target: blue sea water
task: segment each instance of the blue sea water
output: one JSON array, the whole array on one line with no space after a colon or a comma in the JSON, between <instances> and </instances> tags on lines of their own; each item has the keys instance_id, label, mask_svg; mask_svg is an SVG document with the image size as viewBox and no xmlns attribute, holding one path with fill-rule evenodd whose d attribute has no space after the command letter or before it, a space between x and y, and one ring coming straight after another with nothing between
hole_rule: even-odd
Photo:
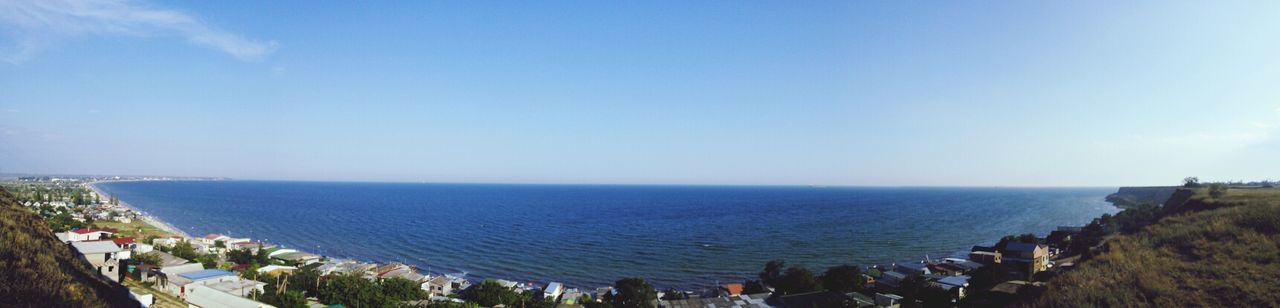
<instances>
[{"instance_id":1,"label":"blue sea water","mask_svg":"<svg viewBox=\"0 0 1280 308\"><path fill-rule=\"evenodd\" d=\"M398 261L437 273L469 272L469 278L499 278L528 282L560 281L582 289L608 285L618 278L640 276L659 287L696 288L753 277L769 259L781 259L819 271L828 266L844 264L866 265L953 256L977 244L989 244L1007 234L1033 233L1044 234L1061 225L1081 225L1105 213L1118 211L1102 199L1115 188L885 188L668 186L436 184L237 181L102 182L98 187L139 209L195 235L223 232L329 256L379 262Z\"/></svg>"}]
</instances>

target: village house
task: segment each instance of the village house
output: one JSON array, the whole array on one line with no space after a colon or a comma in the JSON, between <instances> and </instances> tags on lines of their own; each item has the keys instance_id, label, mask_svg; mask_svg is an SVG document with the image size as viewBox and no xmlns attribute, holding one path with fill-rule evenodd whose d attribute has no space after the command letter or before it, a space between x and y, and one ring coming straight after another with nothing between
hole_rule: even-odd
<instances>
[{"instance_id":1,"label":"village house","mask_svg":"<svg viewBox=\"0 0 1280 308\"><path fill-rule=\"evenodd\" d=\"M290 266L273 265L269 265L258 268L257 273L273 277L279 276L281 274L290 273L294 272L298 268Z\"/></svg>"},{"instance_id":2,"label":"village house","mask_svg":"<svg viewBox=\"0 0 1280 308\"><path fill-rule=\"evenodd\" d=\"M186 293L185 300L189 306L193 307L208 308L275 308L273 306L244 297L222 291L210 286L200 285L196 284L189 287Z\"/></svg>"},{"instance_id":3,"label":"village house","mask_svg":"<svg viewBox=\"0 0 1280 308\"><path fill-rule=\"evenodd\" d=\"M123 249L109 241L94 241L92 242L72 242L71 245L76 250L80 257L88 262L102 275L114 281L119 282L121 277L120 267L122 266L121 261L129 258L129 251Z\"/></svg>"},{"instance_id":4,"label":"village house","mask_svg":"<svg viewBox=\"0 0 1280 308\"><path fill-rule=\"evenodd\" d=\"M85 241L98 240L110 237L116 235L116 230L112 229L104 229L82 228L66 232L66 241Z\"/></svg>"},{"instance_id":5,"label":"village house","mask_svg":"<svg viewBox=\"0 0 1280 308\"><path fill-rule=\"evenodd\" d=\"M434 296L446 296L452 293L454 290L452 286L452 281L448 277L442 276L435 276L437 277L431 278L422 284L421 288Z\"/></svg>"},{"instance_id":6,"label":"village house","mask_svg":"<svg viewBox=\"0 0 1280 308\"><path fill-rule=\"evenodd\" d=\"M999 252L975 251L969 253L969 260L978 263L986 265L998 264L1002 262L1002 254Z\"/></svg>"},{"instance_id":7,"label":"village house","mask_svg":"<svg viewBox=\"0 0 1280 308\"><path fill-rule=\"evenodd\" d=\"M1006 254L1003 259L1003 263L1013 264L1021 269L1025 269L1028 273L1032 274L1047 270L1049 254L1047 246L1037 244L1025 243L1009 243L1005 249Z\"/></svg>"},{"instance_id":8,"label":"village house","mask_svg":"<svg viewBox=\"0 0 1280 308\"><path fill-rule=\"evenodd\" d=\"M563 293L565 288L562 283L556 282L549 282L543 290L543 294L544 298L551 300L557 300Z\"/></svg>"},{"instance_id":9,"label":"village house","mask_svg":"<svg viewBox=\"0 0 1280 308\"><path fill-rule=\"evenodd\" d=\"M167 290L172 294L180 298L184 297L189 286L194 285L204 285L206 286L227 281L237 281L240 279L234 273L217 269L207 269L174 275L168 277L168 285Z\"/></svg>"}]
</instances>

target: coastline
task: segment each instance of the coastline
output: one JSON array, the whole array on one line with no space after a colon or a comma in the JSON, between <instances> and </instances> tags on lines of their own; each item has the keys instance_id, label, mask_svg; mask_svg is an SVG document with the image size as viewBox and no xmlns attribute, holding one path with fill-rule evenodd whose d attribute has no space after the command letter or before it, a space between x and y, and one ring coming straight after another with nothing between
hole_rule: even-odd
<instances>
[{"instance_id":1,"label":"coastline","mask_svg":"<svg viewBox=\"0 0 1280 308\"><path fill-rule=\"evenodd\" d=\"M276 243L280 248L293 247L298 250L328 258L356 260L365 260L376 263L397 261L427 269L422 273L431 274L443 274L472 271L468 267L471 263L465 263L461 266L449 267L441 267L436 263L429 263L423 258L408 258L411 262L402 257L387 257L352 254L348 251L328 249L322 249L320 243L299 243L286 241L282 243ZM860 265L880 265L900 263L918 263L925 259L963 258L967 256L970 247L978 245L991 245L997 242L1001 235L982 238L957 250L935 248L907 257L878 258L870 261L856 261ZM656 281L655 285L664 287L693 288L703 288L714 285L709 281L721 281L736 280L751 276L749 271L743 276L697 280L679 279L668 279L668 281ZM550 281L563 280L564 277L556 276L538 277L541 275L531 275L494 270L502 273L484 273L482 269L475 277L513 279L519 281ZM123 206L137 212L140 216L149 218L143 221L164 231L182 235L188 238L193 238L177 227L147 213L143 212L121 200L117 200ZM96 184L118 181L112 180L89 183L85 185L103 196L112 196ZM580 283L571 277L566 285L599 285L599 283ZM1032 232L1042 236L1044 232L1052 231L1051 227L1041 228ZM502 267L492 267L480 266L479 268L493 269ZM184 202L180 199L173 199L168 202ZM146 182L146 180L126 180L132 182ZM1108 204L1098 204L1110 207L1114 207ZM741 264L755 264L748 262ZM1005 233L1010 235L1015 233Z\"/></svg>"},{"instance_id":2,"label":"coastline","mask_svg":"<svg viewBox=\"0 0 1280 308\"><path fill-rule=\"evenodd\" d=\"M151 226L169 233L187 238L193 238L189 234L176 227L132 206L122 199L117 199L118 205L137 213L141 214L143 222ZM139 180L113 180L111 181L97 181L85 184L87 187L102 197L106 198L110 198L111 194L107 193L96 185L100 183L137 181Z\"/></svg>"}]
</instances>

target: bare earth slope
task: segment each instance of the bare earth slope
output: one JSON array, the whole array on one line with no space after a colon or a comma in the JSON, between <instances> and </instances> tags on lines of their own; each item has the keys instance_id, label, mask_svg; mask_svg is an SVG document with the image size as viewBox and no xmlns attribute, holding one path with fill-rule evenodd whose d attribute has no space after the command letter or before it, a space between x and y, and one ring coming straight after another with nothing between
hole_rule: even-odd
<instances>
[{"instance_id":1,"label":"bare earth slope","mask_svg":"<svg viewBox=\"0 0 1280 308\"><path fill-rule=\"evenodd\" d=\"M0 188L0 307L140 307L139 303L130 298L126 288L99 275L85 262L78 258L70 247L58 241L45 222L37 215L19 206L10 193Z\"/></svg>"},{"instance_id":2,"label":"bare earth slope","mask_svg":"<svg viewBox=\"0 0 1280 308\"><path fill-rule=\"evenodd\" d=\"M1231 189L1226 196L1217 199L1209 198L1202 189L1181 206L1188 211L1167 217L1135 234L1118 236L1107 243L1104 252L1081 264L1079 268L1051 281L1048 289L1034 306L1064 307L1103 306L1208 307L1280 307L1280 189Z\"/></svg>"}]
</instances>

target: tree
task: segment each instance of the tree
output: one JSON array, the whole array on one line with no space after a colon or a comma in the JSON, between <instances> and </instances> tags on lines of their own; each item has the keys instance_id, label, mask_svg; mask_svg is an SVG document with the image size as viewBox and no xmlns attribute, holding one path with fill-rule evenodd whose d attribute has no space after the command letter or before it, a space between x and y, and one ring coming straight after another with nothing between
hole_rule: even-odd
<instances>
[{"instance_id":1,"label":"tree","mask_svg":"<svg viewBox=\"0 0 1280 308\"><path fill-rule=\"evenodd\" d=\"M226 248L226 244L225 241L221 240L217 240L219 241L215 241L214 246L218 248Z\"/></svg>"},{"instance_id":2,"label":"tree","mask_svg":"<svg viewBox=\"0 0 1280 308\"><path fill-rule=\"evenodd\" d=\"M748 280L744 282L744 286L743 293L746 294L754 294L765 293L769 292L763 283L759 280Z\"/></svg>"},{"instance_id":3,"label":"tree","mask_svg":"<svg viewBox=\"0 0 1280 308\"><path fill-rule=\"evenodd\" d=\"M344 304L349 307L382 307L384 303L384 298L381 293L377 284L355 275L340 275L328 278L319 291L319 299L323 302L330 304Z\"/></svg>"},{"instance_id":4,"label":"tree","mask_svg":"<svg viewBox=\"0 0 1280 308\"><path fill-rule=\"evenodd\" d=\"M896 293L903 297L905 303L911 303L915 300L920 299L922 294L922 290L928 286L927 282L924 277L917 273L913 273L900 281L898 289Z\"/></svg>"},{"instance_id":5,"label":"tree","mask_svg":"<svg viewBox=\"0 0 1280 308\"><path fill-rule=\"evenodd\" d=\"M520 299L520 295L492 280L486 279L480 283L472 286L462 292L461 298L468 301L474 302L482 306L489 307L495 306L501 304L508 307L516 306Z\"/></svg>"},{"instance_id":6,"label":"tree","mask_svg":"<svg viewBox=\"0 0 1280 308\"><path fill-rule=\"evenodd\" d=\"M653 302L657 298L655 289L642 278L634 278L626 278L616 281L614 287L616 294L611 293L607 295L605 300L615 307L625 308L644 307L654 307Z\"/></svg>"},{"instance_id":7,"label":"tree","mask_svg":"<svg viewBox=\"0 0 1280 308\"><path fill-rule=\"evenodd\" d=\"M134 254L131 258L132 261L137 262L136 264L142 264L157 265L161 263L161 259L158 253L152 252L146 252L148 253Z\"/></svg>"},{"instance_id":8,"label":"tree","mask_svg":"<svg viewBox=\"0 0 1280 308\"><path fill-rule=\"evenodd\" d=\"M196 261L202 264L206 269L217 268L218 266L218 260L216 255L212 254L206 254L196 257Z\"/></svg>"},{"instance_id":9,"label":"tree","mask_svg":"<svg viewBox=\"0 0 1280 308\"><path fill-rule=\"evenodd\" d=\"M1187 177L1183 179L1184 187L1192 188L1194 187L1198 187L1200 186L1198 177L1197 177L1191 176L1193 177Z\"/></svg>"},{"instance_id":10,"label":"tree","mask_svg":"<svg viewBox=\"0 0 1280 308\"><path fill-rule=\"evenodd\" d=\"M1009 243L1037 243L1038 239L1036 235L1032 233L1027 233L1016 236L1012 235L1004 236L995 246L996 250L1002 251L1006 248Z\"/></svg>"},{"instance_id":11,"label":"tree","mask_svg":"<svg viewBox=\"0 0 1280 308\"><path fill-rule=\"evenodd\" d=\"M687 299L688 297L686 294L674 288L667 288L664 292L662 299L665 300L674 300Z\"/></svg>"},{"instance_id":12,"label":"tree","mask_svg":"<svg viewBox=\"0 0 1280 308\"><path fill-rule=\"evenodd\" d=\"M171 250L171 254L177 257L189 260L194 260L201 256L195 250L193 246L189 242L183 241L178 241Z\"/></svg>"},{"instance_id":13,"label":"tree","mask_svg":"<svg viewBox=\"0 0 1280 308\"><path fill-rule=\"evenodd\" d=\"M842 265L828 268L821 278L822 284L826 289L843 293L861 291L866 283L858 267L849 265Z\"/></svg>"},{"instance_id":14,"label":"tree","mask_svg":"<svg viewBox=\"0 0 1280 308\"><path fill-rule=\"evenodd\" d=\"M782 260L771 260L766 263L765 267L759 275L759 276L764 284L772 286L775 280L782 276L782 273L785 269L785 262Z\"/></svg>"},{"instance_id":15,"label":"tree","mask_svg":"<svg viewBox=\"0 0 1280 308\"><path fill-rule=\"evenodd\" d=\"M396 302L414 300L418 300L427 298L426 292L421 288L421 284L404 278L394 277L394 278L386 279L379 281L379 288L384 297Z\"/></svg>"},{"instance_id":16,"label":"tree","mask_svg":"<svg viewBox=\"0 0 1280 308\"><path fill-rule=\"evenodd\" d=\"M817 291L823 289L820 283L815 277L812 272L805 268L801 267L789 267L782 276L776 279L772 285L775 289L775 295L783 295L796 294Z\"/></svg>"}]
</instances>

